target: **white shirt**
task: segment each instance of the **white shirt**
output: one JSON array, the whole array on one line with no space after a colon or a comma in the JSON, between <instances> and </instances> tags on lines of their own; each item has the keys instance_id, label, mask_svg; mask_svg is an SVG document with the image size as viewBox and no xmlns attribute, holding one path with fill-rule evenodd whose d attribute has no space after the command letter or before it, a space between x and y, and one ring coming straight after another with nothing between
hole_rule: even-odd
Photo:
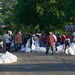
<instances>
[{"instance_id":1,"label":"white shirt","mask_svg":"<svg viewBox=\"0 0 75 75\"><path fill-rule=\"evenodd\" d=\"M5 37L5 41L6 43L10 43L9 37L10 38L8 34L6 34Z\"/></svg>"},{"instance_id":2,"label":"white shirt","mask_svg":"<svg viewBox=\"0 0 75 75\"><path fill-rule=\"evenodd\" d=\"M54 38L57 40L57 38L53 33Z\"/></svg>"},{"instance_id":3,"label":"white shirt","mask_svg":"<svg viewBox=\"0 0 75 75\"><path fill-rule=\"evenodd\" d=\"M39 33L37 33L35 34L40 36L41 39L41 34Z\"/></svg>"}]
</instances>

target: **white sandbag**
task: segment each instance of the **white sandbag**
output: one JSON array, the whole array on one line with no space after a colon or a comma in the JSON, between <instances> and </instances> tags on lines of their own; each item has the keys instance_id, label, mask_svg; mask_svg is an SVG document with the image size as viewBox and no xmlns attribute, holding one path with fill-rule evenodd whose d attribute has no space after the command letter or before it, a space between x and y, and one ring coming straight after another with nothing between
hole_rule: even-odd
<instances>
[{"instance_id":1,"label":"white sandbag","mask_svg":"<svg viewBox=\"0 0 75 75\"><path fill-rule=\"evenodd\" d=\"M35 41L35 48L38 48L39 46L39 45L38 41Z\"/></svg>"},{"instance_id":2,"label":"white sandbag","mask_svg":"<svg viewBox=\"0 0 75 75\"><path fill-rule=\"evenodd\" d=\"M2 64L3 63L1 59L0 60L0 64Z\"/></svg>"},{"instance_id":3,"label":"white sandbag","mask_svg":"<svg viewBox=\"0 0 75 75\"><path fill-rule=\"evenodd\" d=\"M40 51L40 47L36 47L38 48L34 48L36 49L33 51L38 52Z\"/></svg>"},{"instance_id":4,"label":"white sandbag","mask_svg":"<svg viewBox=\"0 0 75 75\"><path fill-rule=\"evenodd\" d=\"M5 54L0 55L0 64L5 63L10 63L17 62L17 56L16 56L12 54L7 51Z\"/></svg>"},{"instance_id":5,"label":"white sandbag","mask_svg":"<svg viewBox=\"0 0 75 75\"><path fill-rule=\"evenodd\" d=\"M33 51L40 52L46 52L46 48L44 47L38 47Z\"/></svg>"},{"instance_id":6,"label":"white sandbag","mask_svg":"<svg viewBox=\"0 0 75 75\"><path fill-rule=\"evenodd\" d=\"M72 50L75 50L75 43L71 43L71 46Z\"/></svg>"},{"instance_id":7,"label":"white sandbag","mask_svg":"<svg viewBox=\"0 0 75 75\"><path fill-rule=\"evenodd\" d=\"M70 46L67 50L66 48L66 53L72 55L74 55L74 52Z\"/></svg>"},{"instance_id":8,"label":"white sandbag","mask_svg":"<svg viewBox=\"0 0 75 75\"><path fill-rule=\"evenodd\" d=\"M71 43L71 46L67 49L66 50L66 54L75 55L75 43ZM59 45L57 48L56 54L57 53L59 53L64 52L63 47L63 45Z\"/></svg>"},{"instance_id":9,"label":"white sandbag","mask_svg":"<svg viewBox=\"0 0 75 75\"><path fill-rule=\"evenodd\" d=\"M59 45L57 48L57 49L56 53L60 53L64 51L63 49L63 45Z\"/></svg>"},{"instance_id":10,"label":"white sandbag","mask_svg":"<svg viewBox=\"0 0 75 75\"><path fill-rule=\"evenodd\" d=\"M30 52L31 48L30 50L30 39L28 39L26 44L24 48L24 45L22 45L22 48L17 52Z\"/></svg>"},{"instance_id":11,"label":"white sandbag","mask_svg":"<svg viewBox=\"0 0 75 75\"><path fill-rule=\"evenodd\" d=\"M41 47L40 50L42 52L46 52L46 48L45 47Z\"/></svg>"},{"instance_id":12,"label":"white sandbag","mask_svg":"<svg viewBox=\"0 0 75 75\"><path fill-rule=\"evenodd\" d=\"M55 51L55 53L64 53L64 51L57 51L59 50Z\"/></svg>"},{"instance_id":13,"label":"white sandbag","mask_svg":"<svg viewBox=\"0 0 75 75\"><path fill-rule=\"evenodd\" d=\"M25 52L30 52L31 48L26 48Z\"/></svg>"},{"instance_id":14,"label":"white sandbag","mask_svg":"<svg viewBox=\"0 0 75 75\"><path fill-rule=\"evenodd\" d=\"M25 46L25 48L23 47L17 52L25 52L26 48Z\"/></svg>"},{"instance_id":15,"label":"white sandbag","mask_svg":"<svg viewBox=\"0 0 75 75\"><path fill-rule=\"evenodd\" d=\"M28 39L26 44L25 47L28 48L30 47L30 39Z\"/></svg>"},{"instance_id":16,"label":"white sandbag","mask_svg":"<svg viewBox=\"0 0 75 75\"><path fill-rule=\"evenodd\" d=\"M35 45L32 43L31 51L32 50L36 49L35 48Z\"/></svg>"},{"instance_id":17,"label":"white sandbag","mask_svg":"<svg viewBox=\"0 0 75 75\"><path fill-rule=\"evenodd\" d=\"M14 43L11 43L11 47L14 47Z\"/></svg>"},{"instance_id":18,"label":"white sandbag","mask_svg":"<svg viewBox=\"0 0 75 75\"><path fill-rule=\"evenodd\" d=\"M74 52L74 56L75 54L75 43L73 43L72 42L71 47Z\"/></svg>"},{"instance_id":19,"label":"white sandbag","mask_svg":"<svg viewBox=\"0 0 75 75\"><path fill-rule=\"evenodd\" d=\"M5 63L11 63L9 58L6 58L4 62Z\"/></svg>"}]
</instances>

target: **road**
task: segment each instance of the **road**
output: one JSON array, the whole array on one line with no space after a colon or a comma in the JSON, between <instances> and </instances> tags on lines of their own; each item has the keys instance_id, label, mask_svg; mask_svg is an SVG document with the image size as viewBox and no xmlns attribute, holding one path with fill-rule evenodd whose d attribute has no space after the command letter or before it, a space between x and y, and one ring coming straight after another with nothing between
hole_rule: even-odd
<instances>
[{"instance_id":1,"label":"road","mask_svg":"<svg viewBox=\"0 0 75 75\"><path fill-rule=\"evenodd\" d=\"M42 53L37 53L39 52L32 53L18 52L10 52L13 54L17 56L18 57L18 61L16 63L6 64L0 64L0 75L75 75L75 56L67 55L61 53L52 55L50 54L46 55L48 54ZM5 53L3 50L2 53Z\"/></svg>"}]
</instances>

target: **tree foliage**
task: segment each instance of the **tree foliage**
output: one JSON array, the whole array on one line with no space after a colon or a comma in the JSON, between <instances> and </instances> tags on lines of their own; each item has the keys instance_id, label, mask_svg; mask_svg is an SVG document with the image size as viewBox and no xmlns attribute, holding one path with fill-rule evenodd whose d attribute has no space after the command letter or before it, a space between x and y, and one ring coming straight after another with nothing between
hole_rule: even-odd
<instances>
[{"instance_id":1,"label":"tree foliage","mask_svg":"<svg viewBox=\"0 0 75 75\"><path fill-rule=\"evenodd\" d=\"M14 30L12 31L17 30L25 32L37 30L45 32L53 31L56 32L61 31L59 32L64 32L65 30L65 25L68 24L74 24L75 22L75 9L74 11L75 5L74 6L75 2L74 0L11 0L13 1L9 0L2 0L3 4L3 9L4 7L3 14L3 21L8 25L9 29Z\"/></svg>"},{"instance_id":2,"label":"tree foliage","mask_svg":"<svg viewBox=\"0 0 75 75\"><path fill-rule=\"evenodd\" d=\"M33 29L38 25L40 30L47 32L49 32L51 29L51 31L55 31L58 30L56 29L61 30L61 27L63 31L64 29L64 23L65 25L64 18L65 16L64 11L65 5L66 5L68 0L24 0L20 1L22 0L17 0L18 2L14 7L14 13L15 19L14 20L16 21L14 21L17 25L17 29L18 27L22 28L23 25L23 27L30 26L30 24L32 29L33 27Z\"/></svg>"},{"instance_id":3,"label":"tree foliage","mask_svg":"<svg viewBox=\"0 0 75 75\"><path fill-rule=\"evenodd\" d=\"M75 9L74 11L75 7L75 0L70 0L67 4L65 8L65 19L68 25L69 24L75 24Z\"/></svg>"},{"instance_id":4,"label":"tree foliage","mask_svg":"<svg viewBox=\"0 0 75 75\"><path fill-rule=\"evenodd\" d=\"M2 14L0 14L1 18L0 17L1 21L0 23L5 23L6 27L6 28L3 29L3 31L8 30L13 30L14 32L14 23L12 27L13 17L13 5L17 3L17 0L1 0L2 4L1 2L1 6L3 9Z\"/></svg>"}]
</instances>

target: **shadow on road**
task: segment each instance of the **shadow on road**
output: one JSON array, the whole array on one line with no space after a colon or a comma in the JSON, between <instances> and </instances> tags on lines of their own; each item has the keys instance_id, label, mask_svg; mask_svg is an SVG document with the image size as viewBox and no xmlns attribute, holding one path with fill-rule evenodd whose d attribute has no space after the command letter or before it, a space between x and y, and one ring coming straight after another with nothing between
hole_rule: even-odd
<instances>
[{"instance_id":1,"label":"shadow on road","mask_svg":"<svg viewBox=\"0 0 75 75\"><path fill-rule=\"evenodd\" d=\"M51 64L47 63L45 64L17 64L13 65L9 64L10 65L0 65L0 72L4 72L2 71L7 72L29 72L36 71L34 72L43 71L67 71L65 72L70 71L74 71L75 73L75 66L71 64L59 63L49 63Z\"/></svg>"}]
</instances>

